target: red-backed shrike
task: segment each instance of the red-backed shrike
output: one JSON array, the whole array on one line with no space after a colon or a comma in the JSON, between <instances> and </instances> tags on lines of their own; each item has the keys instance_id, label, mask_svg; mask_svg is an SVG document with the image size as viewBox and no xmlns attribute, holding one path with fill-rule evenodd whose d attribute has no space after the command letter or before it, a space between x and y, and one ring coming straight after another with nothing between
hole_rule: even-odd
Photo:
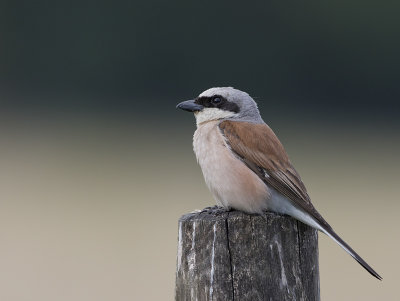
<instances>
[{"instance_id":1,"label":"red-backed shrike","mask_svg":"<svg viewBox=\"0 0 400 301\"><path fill-rule=\"evenodd\" d=\"M263 210L266 210L289 215L302 222L324 233L330 237L363 266L368 272L378 279L382 279L350 246L339 237L314 207L299 175L291 163L282 145L274 133L262 119L255 101L246 93L230 87L212 88L203 92L195 99L179 103L176 107L194 113L197 124L197 129L194 134L193 147L207 185L216 200L217 205L227 208L232 208L246 212L262 214Z\"/></svg>"}]
</instances>

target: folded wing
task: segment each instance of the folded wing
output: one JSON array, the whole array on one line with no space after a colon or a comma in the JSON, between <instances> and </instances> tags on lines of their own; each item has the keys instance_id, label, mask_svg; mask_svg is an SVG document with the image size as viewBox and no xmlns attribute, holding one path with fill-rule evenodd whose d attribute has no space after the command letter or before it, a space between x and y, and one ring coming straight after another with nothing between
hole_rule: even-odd
<instances>
[{"instance_id":1,"label":"folded wing","mask_svg":"<svg viewBox=\"0 0 400 301\"><path fill-rule=\"evenodd\" d=\"M323 218L314 207L303 183L299 175L292 165L282 145L272 130L265 123L261 124L225 120L218 125L232 151L251 169L268 185L272 187L291 201L293 205L307 214L323 229L323 232L332 238L365 268L371 274L378 279L382 279L357 253L334 232L332 228Z\"/></svg>"}]
</instances>

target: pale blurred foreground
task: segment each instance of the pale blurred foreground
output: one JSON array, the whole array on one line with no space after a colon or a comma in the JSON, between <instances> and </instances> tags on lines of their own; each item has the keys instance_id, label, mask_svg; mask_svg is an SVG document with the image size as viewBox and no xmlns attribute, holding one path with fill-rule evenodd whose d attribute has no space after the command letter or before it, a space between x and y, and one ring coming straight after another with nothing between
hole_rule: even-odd
<instances>
[{"instance_id":1,"label":"pale blurred foreground","mask_svg":"<svg viewBox=\"0 0 400 301\"><path fill-rule=\"evenodd\" d=\"M172 300L174 292L177 234L177 220L182 214L214 204L211 196L205 186L191 149L191 136L194 128L164 127L161 133L153 129L133 127L123 123L76 121L69 124L54 121L51 125L38 123L26 124L14 123L3 125L0 131L0 189L1 193L0 214L0 284L0 300L78 301L97 300ZM324 235L320 235L321 300L398 300L398 278L400 246L399 199L399 160L400 148L397 131L360 128L333 129L296 126L277 132L307 187L315 205L341 236L383 276L384 280L380 282L373 278L339 247Z\"/></svg>"}]
</instances>

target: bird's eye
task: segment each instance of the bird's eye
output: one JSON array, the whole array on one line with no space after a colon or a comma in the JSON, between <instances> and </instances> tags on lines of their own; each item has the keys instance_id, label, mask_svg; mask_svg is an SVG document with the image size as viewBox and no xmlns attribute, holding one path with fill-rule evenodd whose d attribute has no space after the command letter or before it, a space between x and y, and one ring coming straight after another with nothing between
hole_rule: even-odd
<instances>
[{"instance_id":1,"label":"bird's eye","mask_svg":"<svg viewBox=\"0 0 400 301\"><path fill-rule=\"evenodd\" d=\"M215 97L212 99L212 103L214 104L218 104L222 102L222 99L219 97Z\"/></svg>"}]
</instances>

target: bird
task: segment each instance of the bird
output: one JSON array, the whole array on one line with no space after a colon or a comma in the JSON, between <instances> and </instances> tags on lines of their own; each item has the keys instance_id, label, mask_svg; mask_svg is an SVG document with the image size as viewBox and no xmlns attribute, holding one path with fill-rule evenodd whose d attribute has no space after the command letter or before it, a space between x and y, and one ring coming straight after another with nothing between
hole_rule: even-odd
<instances>
[{"instance_id":1,"label":"bird","mask_svg":"<svg viewBox=\"0 0 400 301\"><path fill-rule=\"evenodd\" d=\"M300 176L293 166L283 146L271 128L263 121L256 103L252 97L247 93L232 87L215 87L202 92L198 97L179 103L176 107L185 111L194 112L197 128L193 136L193 149L207 185L219 207L238 210L251 214L261 214L265 211L271 211L279 214L288 215L324 233L338 244L373 276L380 280L383 278L339 236L314 207Z\"/></svg>"}]
</instances>

